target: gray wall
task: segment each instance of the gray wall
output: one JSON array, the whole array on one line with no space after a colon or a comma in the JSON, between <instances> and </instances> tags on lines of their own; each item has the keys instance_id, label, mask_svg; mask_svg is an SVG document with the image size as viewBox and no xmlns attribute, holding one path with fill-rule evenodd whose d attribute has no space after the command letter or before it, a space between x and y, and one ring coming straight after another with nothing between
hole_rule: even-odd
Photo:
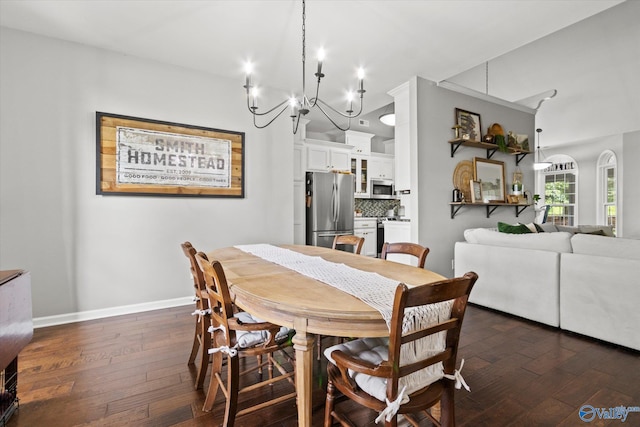
<instances>
[{"instance_id":1,"label":"gray wall","mask_svg":"<svg viewBox=\"0 0 640 427\"><path fill-rule=\"evenodd\" d=\"M484 134L491 123L500 123L506 132L510 130L520 134L528 134L531 142L534 131L534 115L442 88L427 80L417 78L418 118L418 208L419 243L429 247L431 251L427 259L426 267L448 277L453 276L452 265L454 242L463 240L463 231L468 228L483 227L496 227L498 221L511 223L520 222L526 223L534 221L534 209L528 208L516 219L514 207L500 207L487 220L485 207L465 207L460 210L454 219L450 218L450 202L452 197L453 183L452 178L455 167L461 160L471 160L475 157L486 157L486 150L466 147L460 147L452 159L450 155L450 145L446 142L453 138L454 110L459 108L480 114ZM523 174L523 187L533 195L534 177L532 165L533 156L527 155L519 166ZM491 159L505 162L506 183L511 184L512 174L516 167L514 156L496 152Z\"/></svg>"},{"instance_id":2,"label":"gray wall","mask_svg":"<svg viewBox=\"0 0 640 427\"><path fill-rule=\"evenodd\" d=\"M178 245L188 239L198 248L205 251L234 244L254 242L291 243L293 238L293 141L288 120L264 130L255 130L245 108L241 76L235 81L89 47L2 28L0 40L0 237L0 269L22 268L31 271L34 317L40 317L192 296L192 286L187 263ZM100 196L95 194L95 115L97 111L246 132L245 199Z\"/></svg>"}]
</instances>

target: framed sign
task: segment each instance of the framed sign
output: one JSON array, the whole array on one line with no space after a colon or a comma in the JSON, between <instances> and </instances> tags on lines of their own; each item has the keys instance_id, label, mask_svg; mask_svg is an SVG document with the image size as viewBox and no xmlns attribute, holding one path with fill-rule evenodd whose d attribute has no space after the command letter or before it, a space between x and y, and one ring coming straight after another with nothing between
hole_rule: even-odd
<instances>
[{"instance_id":1,"label":"framed sign","mask_svg":"<svg viewBox=\"0 0 640 427\"><path fill-rule=\"evenodd\" d=\"M482 141L481 126L481 120L479 114L456 108L455 111L455 120L456 126L459 126L459 137L465 140L478 141Z\"/></svg>"},{"instance_id":2,"label":"framed sign","mask_svg":"<svg viewBox=\"0 0 640 427\"><path fill-rule=\"evenodd\" d=\"M481 191L483 202L506 202L505 171L504 162L476 157L473 159L474 169L474 180L481 182Z\"/></svg>"},{"instance_id":3,"label":"framed sign","mask_svg":"<svg viewBox=\"0 0 640 427\"><path fill-rule=\"evenodd\" d=\"M96 169L96 195L154 195L159 196L244 197L244 133L195 126L154 120L96 112L96 125L97 160Z\"/></svg>"},{"instance_id":4,"label":"framed sign","mask_svg":"<svg viewBox=\"0 0 640 427\"><path fill-rule=\"evenodd\" d=\"M482 182L478 181L470 180L471 196L471 202L474 203L482 203L483 201L481 183Z\"/></svg>"}]
</instances>

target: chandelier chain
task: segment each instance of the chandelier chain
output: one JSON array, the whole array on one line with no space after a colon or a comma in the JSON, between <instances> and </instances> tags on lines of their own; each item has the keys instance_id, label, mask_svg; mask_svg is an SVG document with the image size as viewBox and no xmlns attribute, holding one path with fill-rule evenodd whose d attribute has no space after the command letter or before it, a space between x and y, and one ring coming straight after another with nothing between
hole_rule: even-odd
<instances>
[{"instance_id":1,"label":"chandelier chain","mask_svg":"<svg viewBox=\"0 0 640 427\"><path fill-rule=\"evenodd\" d=\"M306 65L305 67L306 59L306 24L305 26L306 18L306 4L304 0L302 2L302 84L303 98L306 92L306 86L305 82L306 80L305 76L306 72Z\"/></svg>"}]
</instances>

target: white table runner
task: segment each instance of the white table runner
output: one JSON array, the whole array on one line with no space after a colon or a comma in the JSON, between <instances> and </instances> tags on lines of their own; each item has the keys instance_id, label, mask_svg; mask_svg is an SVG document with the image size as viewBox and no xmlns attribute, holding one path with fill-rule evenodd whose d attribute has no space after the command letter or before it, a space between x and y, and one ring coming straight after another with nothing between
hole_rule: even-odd
<instances>
[{"instance_id":1,"label":"white table runner","mask_svg":"<svg viewBox=\"0 0 640 427\"><path fill-rule=\"evenodd\" d=\"M235 247L245 252L282 266L329 285L358 298L373 308L379 311L388 326L390 325L396 288L400 282L385 277L377 273L367 272L342 264L327 261L318 256L311 256L283 248L267 244L236 245ZM403 324L403 329L411 330L416 316L424 318L427 314L434 322L449 318L450 314L451 302L429 305L427 309L420 307L410 311L419 311L408 319L406 315ZM434 312L428 315L425 310Z\"/></svg>"}]
</instances>

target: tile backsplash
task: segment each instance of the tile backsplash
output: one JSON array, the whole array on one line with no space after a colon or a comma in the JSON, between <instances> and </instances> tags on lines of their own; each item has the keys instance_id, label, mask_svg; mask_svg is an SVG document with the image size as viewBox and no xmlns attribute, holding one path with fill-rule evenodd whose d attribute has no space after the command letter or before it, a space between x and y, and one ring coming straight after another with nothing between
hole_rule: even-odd
<instances>
[{"instance_id":1,"label":"tile backsplash","mask_svg":"<svg viewBox=\"0 0 640 427\"><path fill-rule=\"evenodd\" d=\"M388 209L394 209L395 215L397 215L400 204L400 200L387 200L365 199L355 199L354 208L356 212L361 211L363 217L386 217Z\"/></svg>"}]
</instances>

